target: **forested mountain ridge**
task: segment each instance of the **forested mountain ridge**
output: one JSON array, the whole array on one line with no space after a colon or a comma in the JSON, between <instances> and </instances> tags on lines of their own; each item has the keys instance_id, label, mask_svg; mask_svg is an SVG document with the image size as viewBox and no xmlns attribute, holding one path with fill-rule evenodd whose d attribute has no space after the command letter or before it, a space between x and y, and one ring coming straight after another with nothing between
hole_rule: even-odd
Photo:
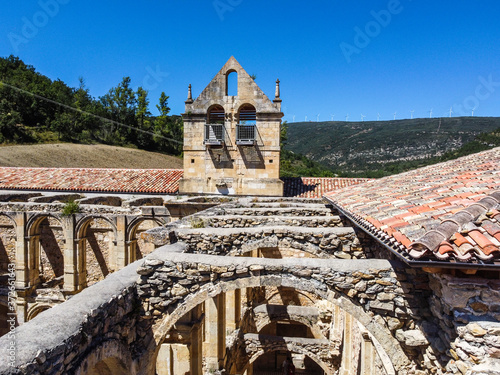
<instances>
[{"instance_id":1,"label":"forested mountain ridge","mask_svg":"<svg viewBox=\"0 0 500 375\"><path fill-rule=\"evenodd\" d=\"M452 117L450 118L416 119L408 120L351 122L306 122L288 124L288 141L285 149L303 155L344 176L380 177L461 156L499 145L500 129L500 118L492 117Z\"/></svg>"}]
</instances>

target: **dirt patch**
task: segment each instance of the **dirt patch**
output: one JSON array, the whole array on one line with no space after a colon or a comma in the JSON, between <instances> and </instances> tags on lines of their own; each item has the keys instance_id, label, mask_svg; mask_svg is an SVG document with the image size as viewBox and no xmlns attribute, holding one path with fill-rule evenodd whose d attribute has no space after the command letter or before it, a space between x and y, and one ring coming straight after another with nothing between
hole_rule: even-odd
<instances>
[{"instance_id":1,"label":"dirt patch","mask_svg":"<svg viewBox=\"0 0 500 375\"><path fill-rule=\"evenodd\" d=\"M0 146L0 167L46 167L69 168L109 168L132 169L183 169L182 158L157 153L134 149L113 146L103 145L59 144L41 144L39 145L27 145L5 146Z\"/></svg>"}]
</instances>

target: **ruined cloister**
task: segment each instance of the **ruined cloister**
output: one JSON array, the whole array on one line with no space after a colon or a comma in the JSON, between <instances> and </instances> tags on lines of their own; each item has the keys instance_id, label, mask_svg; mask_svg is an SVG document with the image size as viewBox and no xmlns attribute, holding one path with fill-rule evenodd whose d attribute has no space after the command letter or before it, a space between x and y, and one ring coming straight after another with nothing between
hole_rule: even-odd
<instances>
[{"instance_id":1,"label":"ruined cloister","mask_svg":"<svg viewBox=\"0 0 500 375\"><path fill-rule=\"evenodd\" d=\"M156 197L125 200L125 207L121 206L121 198L114 196L102 196L83 198L79 195L56 194L46 195L39 193L8 193L0 195L0 270L4 280L3 287L5 291L9 263L14 266L17 297L16 302L17 306L16 317L17 323L23 323L32 319L41 312L60 303L89 286L103 279L109 274L138 259L142 258L154 250L154 245L146 243L139 235L144 231L170 222L176 219L163 204L163 199ZM78 198L82 212L65 216L61 212L68 197ZM2 293L0 300L4 323L8 305L7 293ZM7 327L3 326L0 334L7 333Z\"/></svg>"},{"instance_id":2,"label":"ruined cloister","mask_svg":"<svg viewBox=\"0 0 500 375\"><path fill-rule=\"evenodd\" d=\"M452 358L448 342L460 342L471 336L476 340L494 340L496 330L465 323L462 330L454 330L464 309L474 311L474 303L490 304L486 297L489 290L495 290L498 280L480 281L476 278L457 277L450 273L433 274L411 267L396 259L362 231L356 229L330 205L320 200L239 198L144 232L141 239L156 250L138 261L130 258L125 266L75 295L58 308L50 309L33 317L33 324L22 324L16 331L17 342L23 342L26 358L18 356L19 370L32 374L58 373L93 374L204 374L208 373L249 374L279 373L282 361L290 354L299 374L393 374L432 373L447 366ZM460 292L467 296L464 306L453 306L453 295ZM477 329L486 331L482 336L474 336ZM29 356L36 358L41 355L43 359L30 362ZM472 297L470 283L474 285Z\"/></svg>"}]
</instances>

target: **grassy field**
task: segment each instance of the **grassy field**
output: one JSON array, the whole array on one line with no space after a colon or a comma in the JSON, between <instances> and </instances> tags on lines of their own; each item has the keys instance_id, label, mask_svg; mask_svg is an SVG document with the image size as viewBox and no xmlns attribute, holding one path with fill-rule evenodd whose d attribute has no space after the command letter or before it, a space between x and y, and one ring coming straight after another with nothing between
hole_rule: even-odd
<instances>
[{"instance_id":1,"label":"grassy field","mask_svg":"<svg viewBox=\"0 0 500 375\"><path fill-rule=\"evenodd\" d=\"M113 168L136 169L182 169L182 158L135 149L103 145L88 145L64 143L57 144L16 145L14 146L0 146L0 166L9 167L53 167L76 168Z\"/></svg>"}]
</instances>

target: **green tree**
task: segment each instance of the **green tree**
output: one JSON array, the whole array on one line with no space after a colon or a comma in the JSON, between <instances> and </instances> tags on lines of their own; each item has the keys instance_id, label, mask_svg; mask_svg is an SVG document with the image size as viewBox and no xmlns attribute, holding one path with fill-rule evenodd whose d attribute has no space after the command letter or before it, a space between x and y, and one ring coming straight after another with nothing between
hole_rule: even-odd
<instances>
[{"instance_id":1,"label":"green tree","mask_svg":"<svg viewBox=\"0 0 500 375\"><path fill-rule=\"evenodd\" d=\"M177 154L181 153L181 147L178 141L182 142L182 133L183 129L182 120L179 118L168 116L170 109L168 106L168 102L169 96L162 92L159 99L159 103L156 107L160 113L156 118L154 125L154 131L156 135L154 139L161 151Z\"/></svg>"},{"instance_id":2,"label":"green tree","mask_svg":"<svg viewBox=\"0 0 500 375\"><path fill-rule=\"evenodd\" d=\"M141 87L137 88L137 105L136 118L138 129L149 132L152 130L151 119L151 113L149 110L149 105L148 92ZM148 133L145 133L139 130L136 137L136 143L140 148L151 149L154 144L153 136Z\"/></svg>"},{"instance_id":3,"label":"green tree","mask_svg":"<svg viewBox=\"0 0 500 375\"><path fill-rule=\"evenodd\" d=\"M285 121L281 124L280 131L280 146L281 150L284 150L284 146L286 145L288 138L288 125L287 121Z\"/></svg>"},{"instance_id":4,"label":"green tree","mask_svg":"<svg viewBox=\"0 0 500 375\"><path fill-rule=\"evenodd\" d=\"M79 85L78 89L75 89L73 97L73 105L78 111L73 112L72 132L71 134L73 139L83 142L88 142L94 139L96 131L102 124L98 119L87 113L93 113L95 110L95 101L91 96L88 89L85 84L83 77L79 77Z\"/></svg>"},{"instance_id":5,"label":"green tree","mask_svg":"<svg viewBox=\"0 0 500 375\"><path fill-rule=\"evenodd\" d=\"M118 86L110 89L100 100L104 110L109 118L119 123L128 125L119 127L118 125L111 123L108 125L109 129L105 136L105 142L114 143L122 144L133 140L133 133L131 129L137 125L136 119L137 101L135 93L131 87L131 81L130 77L124 77Z\"/></svg>"}]
</instances>

